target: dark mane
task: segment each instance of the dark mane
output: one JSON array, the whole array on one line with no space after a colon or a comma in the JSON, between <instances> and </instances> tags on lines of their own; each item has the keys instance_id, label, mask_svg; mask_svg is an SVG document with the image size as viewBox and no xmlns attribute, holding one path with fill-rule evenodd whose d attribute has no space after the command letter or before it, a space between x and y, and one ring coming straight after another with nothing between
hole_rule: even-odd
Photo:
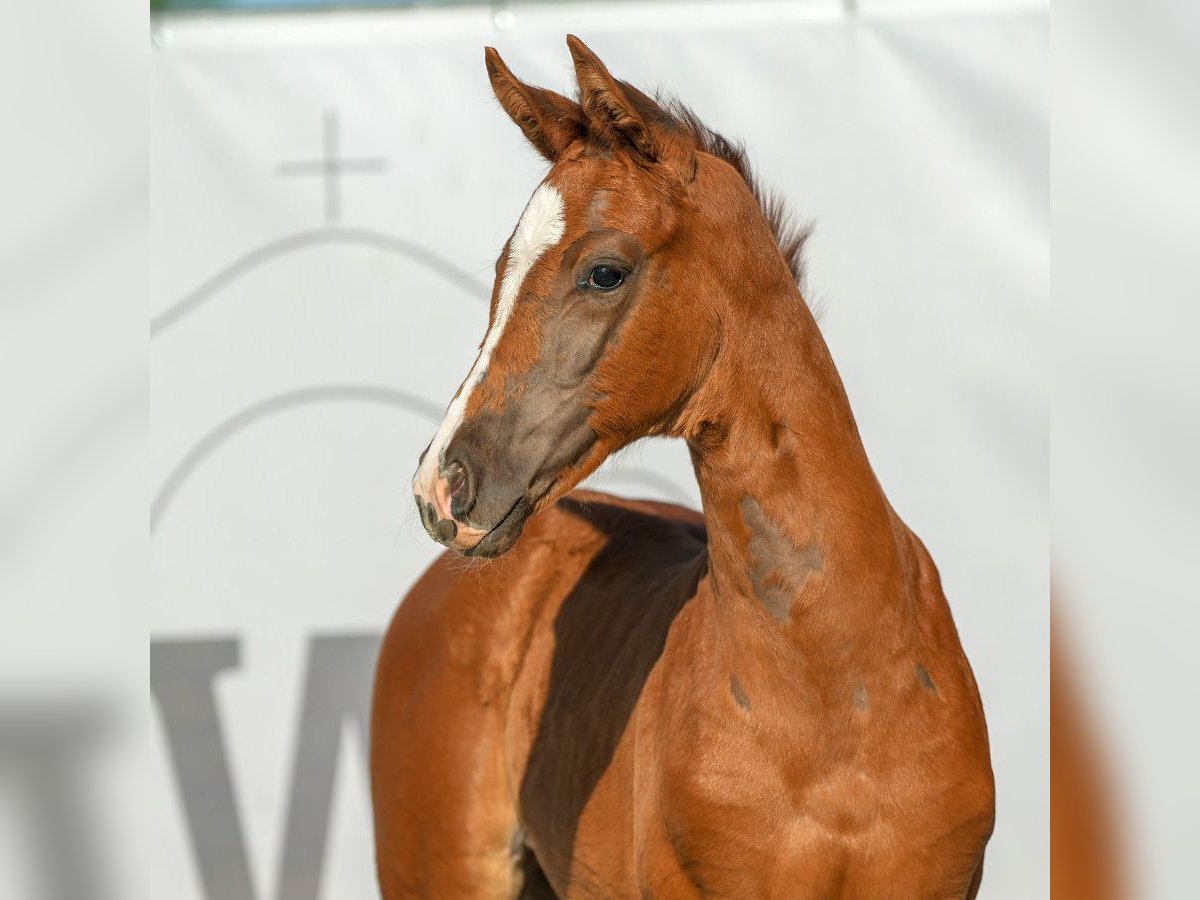
<instances>
[{"instance_id":1,"label":"dark mane","mask_svg":"<svg viewBox=\"0 0 1200 900\"><path fill-rule=\"evenodd\" d=\"M811 222L796 222L780 195L762 186L755 177L743 143L726 137L705 124L691 109L676 98L659 94L653 100L623 81L622 85L641 110L667 126L684 133L693 140L698 150L721 159L733 167L751 190L771 228L781 252L802 294L806 288L805 245L812 232Z\"/></svg>"}]
</instances>

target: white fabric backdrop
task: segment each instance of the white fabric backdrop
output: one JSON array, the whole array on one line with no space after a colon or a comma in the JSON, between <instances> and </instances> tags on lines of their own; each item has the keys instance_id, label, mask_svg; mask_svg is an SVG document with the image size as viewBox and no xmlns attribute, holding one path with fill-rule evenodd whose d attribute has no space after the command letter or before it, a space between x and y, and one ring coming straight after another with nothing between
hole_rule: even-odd
<instances>
[{"instance_id":1,"label":"white fabric backdrop","mask_svg":"<svg viewBox=\"0 0 1200 900\"><path fill-rule=\"evenodd\" d=\"M578 32L622 78L677 93L718 129L746 140L761 175L818 227L810 246L810 288L877 471L896 508L932 549L985 698L998 786L998 826L989 851L983 898L1048 896L1047 360L1044 332L1048 279L1047 9L1036 3L862 3L857 16L814 2L515 5L502 30L487 9L161 21L156 36L153 108L152 488L156 591L152 623L158 728L151 781L157 806L153 895L177 900L375 896L360 700L374 640L412 580L436 553L414 517L408 483L419 452L469 364L484 329L491 264L544 167L490 97L481 48L494 43L521 78L565 90L570 84L564 33ZM698 502L684 447L660 441L634 449L595 480L617 492ZM336 180L309 163L337 151Z\"/></svg>"}]
</instances>

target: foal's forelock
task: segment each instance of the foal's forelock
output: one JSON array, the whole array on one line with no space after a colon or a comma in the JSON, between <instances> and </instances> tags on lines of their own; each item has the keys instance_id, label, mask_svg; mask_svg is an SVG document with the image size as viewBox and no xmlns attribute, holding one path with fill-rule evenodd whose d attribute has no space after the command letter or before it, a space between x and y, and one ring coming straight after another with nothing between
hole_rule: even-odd
<instances>
[{"instance_id":1,"label":"foal's forelock","mask_svg":"<svg viewBox=\"0 0 1200 900\"><path fill-rule=\"evenodd\" d=\"M509 244L496 304L495 314L475 362L451 404L422 461L415 479L415 486L429 488L437 478L441 466L445 465L444 453L463 423L464 415L473 392L485 378L492 356L502 337L526 278L538 260L561 240L565 229L564 200L559 190L548 182L543 182L533 193L520 218Z\"/></svg>"}]
</instances>

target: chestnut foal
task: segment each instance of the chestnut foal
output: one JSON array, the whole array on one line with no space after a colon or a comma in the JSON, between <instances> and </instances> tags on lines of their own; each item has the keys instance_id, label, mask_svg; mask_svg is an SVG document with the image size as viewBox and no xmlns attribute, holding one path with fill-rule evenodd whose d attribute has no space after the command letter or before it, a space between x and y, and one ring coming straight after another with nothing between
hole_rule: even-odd
<instances>
[{"instance_id":1,"label":"chestnut foal","mask_svg":"<svg viewBox=\"0 0 1200 900\"><path fill-rule=\"evenodd\" d=\"M499 258L488 335L419 466L413 485L426 530L449 548L407 595L384 641L375 687L371 757L379 877L384 898L973 898L993 820L993 782L981 703L929 553L892 510L871 470L835 366L796 284L799 241L755 190L742 153L678 105L665 106L615 78L580 41L568 38L578 80L579 102L518 81L490 48L486 67L500 105L551 164ZM682 436L690 448L705 512L570 490L618 449L646 435ZM472 566L458 558L504 554L506 559Z\"/></svg>"}]
</instances>

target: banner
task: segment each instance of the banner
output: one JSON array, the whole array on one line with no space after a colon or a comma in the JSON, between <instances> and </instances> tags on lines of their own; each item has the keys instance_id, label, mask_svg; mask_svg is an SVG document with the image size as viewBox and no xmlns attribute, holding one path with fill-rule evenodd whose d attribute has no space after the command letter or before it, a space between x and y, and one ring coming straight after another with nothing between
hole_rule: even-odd
<instances>
[{"instance_id":1,"label":"banner","mask_svg":"<svg viewBox=\"0 0 1200 900\"><path fill-rule=\"evenodd\" d=\"M409 485L418 457L472 361L485 328L494 261L545 167L490 96L482 47L495 44L519 78L564 91L573 90L565 33L579 33L621 79L677 94L717 130L745 140L761 177L817 228L810 243L809 295L843 376L874 466L895 508L931 548L984 697L997 780L998 817L981 898L1048 896L1048 553L1046 304L1048 291L1047 9L1039 4L864 4L859 16L830 3L629 3L271 16L169 17L158 22L153 76L152 511L155 598L152 613L154 896L179 900L306 900L376 896L365 751L370 682L377 641L403 594L438 552L417 520ZM591 480L605 491L699 504L685 446L656 440L630 449Z\"/></svg>"}]
</instances>

